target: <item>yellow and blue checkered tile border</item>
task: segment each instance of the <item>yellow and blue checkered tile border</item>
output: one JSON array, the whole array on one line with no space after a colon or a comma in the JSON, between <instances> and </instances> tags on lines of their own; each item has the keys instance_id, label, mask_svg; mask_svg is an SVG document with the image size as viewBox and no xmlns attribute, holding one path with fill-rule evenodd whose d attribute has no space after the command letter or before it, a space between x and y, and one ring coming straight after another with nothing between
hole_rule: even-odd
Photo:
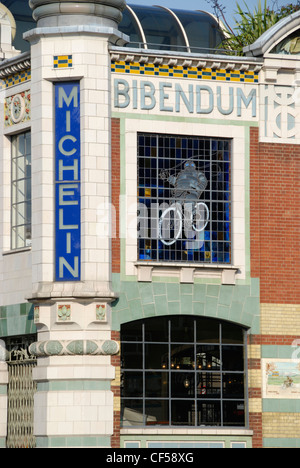
<instances>
[{"instance_id":1,"label":"yellow and blue checkered tile border","mask_svg":"<svg viewBox=\"0 0 300 468\"><path fill-rule=\"evenodd\" d=\"M61 68L71 68L73 65L73 60L72 55L61 55L57 56L54 56L53 59L53 67L54 69Z\"/></svg>"},{"instance_id":2,"label":"yellow and blue checkered tile border","mask_svg":"<svg viewBox=\"0 0 300 468\"><path fill-rule=\"evenodd\" d=\"M137 62L128 63L124 61L114 61L111 65L111 71L117 73L121 73L135 75L184 78L204 80L208 80L228 82L253 83L258 83L258 73L251 71L230 70L205 68L199 69L196 67L172 66L166 65L142 64Z\"/></svg>"},{"instance_id":3,"label":"yellow and blue checkered tile border","mask_svg":"<svg viewBox=\"0 0 300 468\"><path fill-rule=\"evenodd\" d=\"M15 85L20 84L27 81L31 79L31 70L27 70L17 74L11 75L1 80L0 81L0 89L3 89L11 87Z\"/></svg>"}]
</instances>

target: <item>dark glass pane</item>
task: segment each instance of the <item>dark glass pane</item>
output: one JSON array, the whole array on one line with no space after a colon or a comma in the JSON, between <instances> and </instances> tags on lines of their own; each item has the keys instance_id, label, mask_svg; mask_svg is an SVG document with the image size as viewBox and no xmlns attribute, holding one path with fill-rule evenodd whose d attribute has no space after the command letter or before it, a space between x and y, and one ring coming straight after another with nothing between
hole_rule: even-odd
<instances>
[{"instance_id":1,"label":"dark glass pane","mask_svg":"<svg viewBox=\"0 0 300 468\"><path fill-rule=\"evenodd\" d=\"M137 45L137 43L141 43L142 42L142 38L137 25L135 18L127 8L126 7L122 14L122 20L120 24L119 25L119 30L130 37L130 43Z\"/></svg>"},{"instance_id":2,"label":"dark glass pane","mask_svg":"<svg viewBox=\"0 0 300 468\"><path fill-rule=\"evenodd\" d=\"M147 426L152 425L169 425L169 400L146 400L145 405L145 412L146 424Z\"/></svg>"},{"instance_id":3,"label":"dark glass pane","mask_svg":"<svg viewBox=\"0 0 300 468\"><path fill-rule=\"evenodd\" d=\"M143 355L142 353L143 345L139 343L123 343L121 347L121 352L122 368L125 369L142 369L143 367Z\"/></svg>"},{"instance_id":4,"label":"dark glass pane","mask_svg":"<svg viewBox=\"0 0 300 468\"><path fill-rule=\"evenodd\" d=\"M122 426L125 427L140 426L144 426L145 424L143 416L143 401L134 399L124 400L123 398L121 406L121 416Z\"/></svg>"},{"instance_id":5,"label":"dark glass pane","mask_svg":"<svg viewBox=\"0 0 300 468\"><path fill-rule=\"evenodd\" d=\"M224 421L223 422L224 426L237 426L241 427L245 425L245 407L244 402L232 401L224 401L223 404L223 417Z\"/></svg>"},{"instance_id":6,"label":"dark glass pane","mask_svg":"<svg viewBox=\"0 0 300 468\"><path fill-rule=\"evenodd\" d=\"M176 46L181 46L180 51L185 44L182 32L175 18L165 10L155 7L131 5L131 6L138 17L142 26L149 48L155 44L155 49L169 50L171 45L176 51Z\"/></svg>"},{"instance_id":7,"label":"dark glass pane","mask_svg":"<svg viewBox=\"0 0 300 468\"><path fill-rule=\"evenodd\" d=\"M171 328L171 342L179 342L183 343L194 342L195 338L194 331L194 323L195 321L193 317L182 316L172 317Z\"/></svg>"},{"instance_id":8,"label":"dark glass pane","mask_svg":"<svg viewBox=\"0 0 300 468\"><path fill-rule=\"evenodd\" d=\"M146 372L145 377L145 395L147 399L147 397L156 398L168 398L169 392L169 374L166 372Z\"/></svg>"},{"instance_id":9,"label":"dark glass pane","mask_svg":"<svg viewBox=\"0 0 300 468\"><path fill-rule=\"evenodd\" d=\"M220 369L220 347L216 345L197 345L196 350L196 366L198 370L211 370L211 371Z\"/></svg>"},{"instance_id":10,"label":"dark glass pane","mask_svg":"<svg viewBox=\"0 0 300 468\"><path fill-rule=\"evenodd\" d=\"M26 139L26 155L28 155L28 160L31 161L31 132L27 132L25 135Z\"/></svg>"},{"instance_id":11,"label":"dark glass pane","mask_svg":"<svg viewBox=\"0 0 300 468\"><path fill-rule=\"evenodd\" d=\"M243 371L244 369L244 347L240 346L223 346L222 348L222 352L223 370L230 371Z\"/></svg>"},{"instance_id":12,"label":"dark glass pane","mask_svg":"<svg viewBox=\"0 0 300 468\"><path fill-rule=\"evenodd\" d=\"M146 321L145 322L145 341L150 342L168 342L169 338L168 329L168 319L167 319L159 317L157 318L150 319Z\"/></svg>"},{"instance_id":13,"label":"dark glass pane","mask_svg":"<svg viewBox=\"0 0 300 468\"><path fill-rule=\"evenodd\" d=\"M193 344L171 344L171 369L176 370L193 370L195 365L195 350Z\"/></svg>"},{"instance_id":14,"label":"dark glass pane","mask_svg":"<svg viewBox=\"0 0 300 468\"><path fill-rule=\"evenodd\" d=\"M235 373L231 374L229 373L225 373L227 374L223 374L223 398L228 399L243 399L244 397L244 374L239 374Z\"/></svg>"},{"instance_id":15,"label":"dark glass pane","mask_svg":"<svg viewBox=\"0 0 300 468\"><path fill-rule=\"evenodd\" d=\"M121 328L122 341L141 341L143 340L142 335L142 324L143 322L141 320L139 321L132 322L125 324L122 325Z\"/></svg>"},{"instance_id":16,"label":"dark glass pane","mask_svg":"<svg viewBox=\"0 0 300 468\"><path fill-rule=\"evenodd\" d=\"M233 324L227 323L223 323L222 326L222 343L233 344L244 344L244 329L243 329L239 326Z\"/></svg>"},{"instance_id":17,"label":"dark glass pane","mask_svg":"<svg viewBox=\"0 0 300 468\"><path fill-rule=\"evenodd\" d=\"M217 48L222 41L221 34L216 26L215 20L211 17L210 19L203 11L198 11L174 10L182 24L188 37L189 43L193 51L194 47L196 52L202 47L207 54L209 49Z\"/></svg>"},{"instance_id":18,"label":"dark glass pane","mask_svg":"<svg viewBox=\"0 0 300 468\"><path fill-rule=\"evenodd\" d=\"M140 331L141 339L144 329L149 340L145 342L123 342L121 346L122 366L123 371L121 387L123 427L146 425L209 426L243 427L245 423L245 377L244 362L245 346L237 344L214 344L219 338L218 332L223 328L225 340L241 340L240 327L212 320L185 316L172 317L158 318L133 322L122 327L122 336L125 329L125 336L135 336L127 333L129 329ZM171 336L181 341L168 343ZM195 339L207 340L206 344L195 341ZM196 332L195 323L197 323L197 336Z\"/></svg>"},{"instance_id":19,"label":"dark glass pane","mask_svg":"<svg viewBox=\"0 0 300 468\"><path fill-rule=\"evenodd\" d=\"M168 351L169 347L168 344L145 344L145 369L169 369L169 355Z\"/></svg>"},{"instance_id":20,"label":"dark glass pane","mask_svg":"<svg viewBox=\"0 0 300 468\"><path fill-rule=\"evenodd\" d=\"M219 343L219 330L220 326L219 322L215 320L205 319L200 319L202 320L197 320L197 342L200 343Z\"/></svg>"},{"instance_id":21,"label":"dark glass pane","mask_svg":"<svg viewBox=\"0 0 300 468\"><path fill-rule=\"evenodd\" d=\"M293 56L299 55L298 42L300 32L298 28L296 31L287 37L273 48L271 51L272 54L274 54L295 55Z\"/></svg>"},{"instance_id":22,"label":"dark glass pane","mask_svg":"<svg viewBox=\"0 0 300 468\"><path fill-rule=\"evenodd\" d=\"M191 372L192 373L178 372L171 372L171 398L195 398L195 374Z\"/></svg>"},{"instance_id":23,"label":"dark glass pane","mask_svg":"<svg viewBox=\"0 0 300 468\"><path fill-rule=\"evenodd\" d=\"M121 392L122 390L122 397L131 397L135 398L139 397L143 397L143 373L141 372L124 372L123 375L123 386Z\"/></svg>"},{"instance_id":24,"label":"dark glass pane","mask_svg":"<svg viewBox=\"0 0 300 468\"><path fill-rule=\"evenodd\" d=\"M198 426L221 426L221 403L216 401L207 401L198 400L197 405Z\"/></svg>"},{"instance_id":25,"label":"dark glass pane","mask_svg":"<svg viewBox=\"0 0 300 468\"><path fill-rule=\"evenodd\" d=\"M171 407L172 414L171 419L171 425L177 425L188 426L195 425L195 402L192 400L172 400Z\"/></svg>"},{"instance_id":26,"label":"dark glass pane","mask_svg":"<svg viewBox=\"0 0 300 468\"><path fill-rule=\"evenodd\" d=\"M197 375L197 394L198 398L203 398L201 399L210 398L221 398L221 376L219 373L207 372L199 372Z\"/></svg>"}]
</instances>

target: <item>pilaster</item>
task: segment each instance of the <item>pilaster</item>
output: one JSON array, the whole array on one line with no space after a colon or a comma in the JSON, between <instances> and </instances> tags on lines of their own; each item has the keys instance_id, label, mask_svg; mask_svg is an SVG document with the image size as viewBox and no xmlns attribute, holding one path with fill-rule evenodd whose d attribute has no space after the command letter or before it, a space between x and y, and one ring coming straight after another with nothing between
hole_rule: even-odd
<instances>
[{"instance_id":1,"label":"pilaster","mask_svg":"<svg viewBox=\"0 0 300 468\"><path fill-rule=\"evenodd\" d=\"M119 344L111 338L111 302L116 299L111 282L111 153L110 142L111 96L109 43L124 42L126 38L116 30L125 2L119 0L80 2L31 0L33 15L37 21L37 28L24 35L31 44L32 114L32 177L33 181L32 206L32 294L28 299L35 304L35 322L38 332L38 340L30 348L30 352L37 357L37 366L32 374L38 386L35 398L35 434L38 447L110 447L114 420L114 400L110 382L115 381L115 368L110 361L119 351ZM62 126L64 133L59 134Z\"/></svg>"}]
</instances>

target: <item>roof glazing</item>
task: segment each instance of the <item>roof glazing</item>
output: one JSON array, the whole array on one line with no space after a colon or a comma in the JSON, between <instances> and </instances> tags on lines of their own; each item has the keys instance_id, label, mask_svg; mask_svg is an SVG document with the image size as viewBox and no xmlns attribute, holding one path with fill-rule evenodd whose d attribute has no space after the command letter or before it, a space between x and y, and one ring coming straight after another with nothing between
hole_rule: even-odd
<instances>
[{"instance_id":1,"label":"roof glazing","mask_svg":"<svg viewBox=\"0 0 300 468\"><path fill-rule=\"evenodd\" d=\"M208 13L201 11L172 10L158 6L150 6L130 5L129 3L123 13L123 19L119 26L119 30L130 37L130 42L126 47L139 47L147 49L170 50L189 52L194 51L209 52L210 49L216 49L222 41L222 36L216 20L213 16ZM17 33L14 42L14 46L19 50L24 51L29 49L29 44L22 39L23 33L35 27L35 22L32 17L32 12L29 6L28 0L2 0L2 3L11 11L15 18L17 25Z\"/></svg>"},{"instance_id":2,"label":"roof glazing","mask_svg":"<svg viewBox=\"0 0 300 468\"><path fill-rule=\"evenodd\" d=\"M123 14L123 19L118 28L130 37L130 43L126 46L130 47L139 46L150 49L188 51L209 51L209 49L216 49L222 41L222 36L216 19L208 13L201 11L190 11L171 9L158 6L151 6L128 5Z\"/></svg>"}]
</instances>

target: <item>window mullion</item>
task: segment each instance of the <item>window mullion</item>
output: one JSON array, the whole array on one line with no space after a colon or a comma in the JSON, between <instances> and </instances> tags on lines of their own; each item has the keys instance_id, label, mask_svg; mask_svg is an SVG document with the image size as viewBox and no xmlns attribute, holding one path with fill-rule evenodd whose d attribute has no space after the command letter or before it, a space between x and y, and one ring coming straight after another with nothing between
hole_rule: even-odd
<instances>
[{"instance_id":1,"label":"window mullion","mask_svg":"<svg viewBox=\"0 0 300 468\"><path fill-rule=\"evenodd\" d=\"M169 358L169 426L172 426L172 386L171 382L172 378L171 357L171 320L168 320L168 338Z\"/></svg>"},{"instance_id":2,"label":"window mullion","mask_svg":"<svg viewBox=\"0 0 300 468\"><path fill-rule=\"evenodd\" d=\"M220 392L220 399L221 419L221 427L225 426L224 425L223 408L224 410L223 401L223 362L222 343L223 343L222 336L222 326L220 322L219 329L219 335L220 344L219 342L220 350L220 383L221 387Z\"/></svg>"},{"instance_id":3,"label":"window mullion","mask_svg":"<svg viewBox=\"0 0 300 468\"><path fill-rule=\"evenodd\" d=\"M145 389L146 385L146 381L145 362L145 325L143 322L142 327L142 351L143 355L142 360L143 371L142 369L143 377L143 399L142 397L143 405L143 423L145 427L146 425L146 393Z\"/></svg>"}]
</instances>

